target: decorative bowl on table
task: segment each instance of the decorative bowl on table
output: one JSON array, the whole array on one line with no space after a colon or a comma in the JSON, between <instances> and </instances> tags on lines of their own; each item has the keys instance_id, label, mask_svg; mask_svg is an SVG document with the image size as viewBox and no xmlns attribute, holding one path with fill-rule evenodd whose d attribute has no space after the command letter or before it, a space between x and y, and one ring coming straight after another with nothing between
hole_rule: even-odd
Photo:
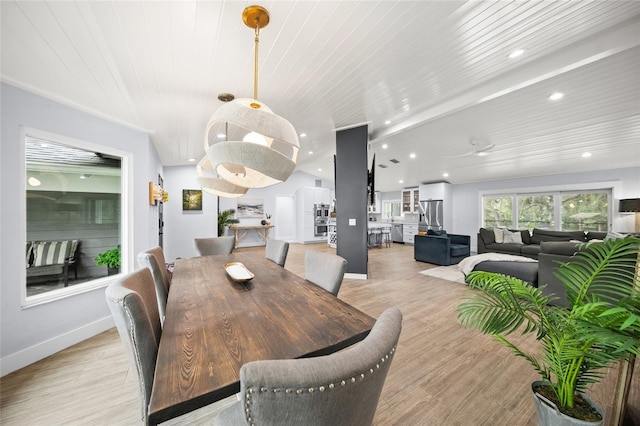
<instances>
[{"instance_id":1,"label":"decorative bowl on table","mask_svg":"<svg viewBox=\"0 0 640 426\"><path fill-rule=\"evenodd\" d=\"M241 283L249 281L254 278L254 274L245 267L245 265L239 262L231 262L224 265L225 270L230 277L235 281Z\"/></svg>"}]
</instances>

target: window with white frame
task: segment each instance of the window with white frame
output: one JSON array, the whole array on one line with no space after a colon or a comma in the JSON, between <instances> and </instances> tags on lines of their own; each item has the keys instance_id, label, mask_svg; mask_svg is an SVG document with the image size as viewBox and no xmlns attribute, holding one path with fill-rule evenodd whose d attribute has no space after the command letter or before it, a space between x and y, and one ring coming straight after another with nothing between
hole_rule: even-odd
<instances>
[{"instance_id":1,"label":"window with white frame","mask_svg":"<svg viewBox=\"0 0 640 426\"><path fill-rule=\"evenodd\" d=\"M121 154L106 147L97 147L91 144L35 130L26 130L23 137L25 157L26 199L26 274L25 305L76 293L100 284L100 279L115 272L106 265L95 260L100 254L112 250L112 258L119 258L119 251L122 241L124 218L122 204L123 159Z\"/></svg>"},{"instance_id":2,"label":"window with white frame","mask_svg":"<svg viewBox=\"0 0 640 426\"><path fill-rule=\"evenodd\" d=\"M611 213L611 189L595 189L593 190L565 191L558 191L538 193L528 193L524 192L501 194L487 194L482 197L483 205L483 227L505 227L515 229L534 229L532 228L569 231L573 230L596 231L608 231L610 222Z\"/></svg>"}]
</instances>

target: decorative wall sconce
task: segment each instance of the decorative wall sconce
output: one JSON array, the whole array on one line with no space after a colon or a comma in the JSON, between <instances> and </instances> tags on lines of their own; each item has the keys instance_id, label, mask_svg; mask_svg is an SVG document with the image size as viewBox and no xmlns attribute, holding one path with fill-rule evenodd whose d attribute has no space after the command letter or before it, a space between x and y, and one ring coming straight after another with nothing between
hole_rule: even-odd
<instances>
[{"instance_id":1,"label":"decorative wall sconce","mask_svg":"<svg viewBox=\"0 0 640 426\"><path fill-rule=\"evenodd\" d=\"M158 200L163 203L168 201L168 193L164 191L162 187L150 181L149 184L149 205L157 205Z\"/></svg>"}]
</instances>

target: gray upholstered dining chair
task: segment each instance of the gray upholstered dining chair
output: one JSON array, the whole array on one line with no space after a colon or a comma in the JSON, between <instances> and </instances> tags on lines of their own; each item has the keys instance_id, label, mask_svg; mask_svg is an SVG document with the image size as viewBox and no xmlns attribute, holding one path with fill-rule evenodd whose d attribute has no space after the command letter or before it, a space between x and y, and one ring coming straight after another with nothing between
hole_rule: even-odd
<instances>
[{"instance_id":1,"label":"gray upholstered dining chair","mask_svg":"<svg viewBox=\"0 0 640 426\"><path fill-rule=\"evenodd\" d=\"M166 314L166 306L170 282L170 276L167 270L164 254L162 247L160 246L141 252L137 255L137 259L139 266L149 268L153 278L155 287L158 306L158 310L160 317L161 323L164 323L164 319Z\"/></svg>"},{"instance_id":2,"label":"gray upholstered dining chair","mask_svg":"<svg viewBox=\"0 0 640 426\"><path fill-rule=\"evenodd\" d=\"M156 360L161 333L161 329L154 286L153 278L149 269L144 268L124 276L106 287L105 296L115 322L118 332L125 347L137 377L142 401L142 420L148 424L148 409L154 376Z\"/></svg>"},{"instance_id":3,"label":"gray upholstered dining chair","mask_svg":"<svg viewBox=\"0 0 640 426\"><path fill-rule=\"evenodd\" d=\"M220 236L222 237L206 238L196 238L194 239L196 247L201 256L227 254L231 254L234 248L235 242L235 236Z\"/></svg>"},{"instance_id":4,"label":"gray upholstered dining chair","mask_svg":"<svg viewBox=\"0 0 640 426\"><path fill-rule=\"evenodd\" d=\"M214 421L214 425L221 426L250 425L336 425L371 425L373 420L384 382L395 352L402 325L402 315L399 309L394 307L384 311L366 338L354 346L331 355L291 360L273 360L249 362L240 369L240 401L220 412Z\"/></svg>"},{"instance_id":5,"label":"gray upholstered dining chair","mask_svg":"<svg viewBox=\"0 0 640 426\"><path fill-rule=\"evenodd\" d=\"M268 238L266 242L265 253L265 257L279 265L284 267L286 260L288 252L289 247L289 243L281 240L277 240Z\"/></svg>"},{"instance_id":6,"label":"gray upholstered dining chair","mask_svg":"<svg viewBox=\"0 0 640 426\"><path fill-rule=\"evenodd\" d=\"M305 279L332 293L335 296L337 296L343 280L347 265L347 261L343 258L334 254L311 250L305 251Z\"/></svg>"}]
</instances>

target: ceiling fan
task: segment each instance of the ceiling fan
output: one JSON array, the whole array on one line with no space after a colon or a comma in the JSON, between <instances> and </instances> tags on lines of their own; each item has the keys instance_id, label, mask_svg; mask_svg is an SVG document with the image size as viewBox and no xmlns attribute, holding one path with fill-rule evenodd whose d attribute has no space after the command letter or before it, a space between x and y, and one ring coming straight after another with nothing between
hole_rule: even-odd
<instances>
[{"instance_id":1,"label":"ceiling fan","mask_svg":"<svg viewBox=\"0 0 640 426\"><path fill-rule=\"evenodd\" d=\"M489 154L489 153L496 145L492 143L488 143L484 141L477 139L472 139L468 142L471 146L471 150L465 153L459 155L449 156L445 156L445 158L456 158L468 156L484 156Z\"/></svg>"}]
</instances>

